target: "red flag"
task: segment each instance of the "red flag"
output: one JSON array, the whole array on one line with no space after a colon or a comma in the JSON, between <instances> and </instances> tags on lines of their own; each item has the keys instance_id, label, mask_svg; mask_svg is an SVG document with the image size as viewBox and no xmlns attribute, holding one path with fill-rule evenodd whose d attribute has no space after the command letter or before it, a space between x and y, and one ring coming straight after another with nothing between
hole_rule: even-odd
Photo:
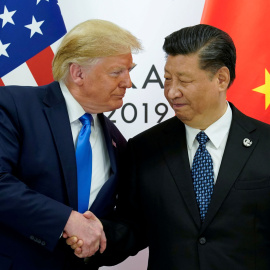
<instances>
[{"instance_id":1,"label":"red flag","mask_svg":"<svg viewBox=\"0 0 270 270\"><path fill-rule=\"evenodd\" d=\"M26 63L30 70L33 75L33 76L37 83L37 85L44 85L53 82L52 65L54 54L50 46L45 49L27 61L26 62Z\"/></svg>"},{"instance_id":2,"label":"red flag","mask_svg":"<svg viewBox=\"0 0 270 270\"><path fill-rule=\"evenodd\" d=\"M270 124L270 33L270 24L269 20L270 10L270 0L245 1L241 0L228 0L224 1L214 0L206 0L201 21L200 23L212 25L221 29L228 33L234 41L237 53L236 70L236 78L234 83L229 89L227 93L227 99L233 103L236 107L246 114L257 119Z\"/></svg>"}]
</instances>

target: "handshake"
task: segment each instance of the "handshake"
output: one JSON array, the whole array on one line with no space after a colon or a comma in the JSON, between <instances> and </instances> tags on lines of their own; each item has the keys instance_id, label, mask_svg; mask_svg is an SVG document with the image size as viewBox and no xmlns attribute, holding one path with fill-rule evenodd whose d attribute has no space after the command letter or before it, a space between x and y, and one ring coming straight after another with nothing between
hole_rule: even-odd
<instances>
[{"instance_id":1,"label":"handshake","mask_svg":"<svg viewBox=\"0 0 270 270\"><path fill-rule=\"evenodd\" d=\"M104 252L106 248L106 242L107 242L105 234L103 230L103 227L99 219L91 212L87 210L84 214L74 211L72 211L64 229L63 238L67 238L66 243L71 246L74 251L75 255L80 258L84 258L89 257L93 255L100 249L100 253Z\"/></svg>"}]
</instances>

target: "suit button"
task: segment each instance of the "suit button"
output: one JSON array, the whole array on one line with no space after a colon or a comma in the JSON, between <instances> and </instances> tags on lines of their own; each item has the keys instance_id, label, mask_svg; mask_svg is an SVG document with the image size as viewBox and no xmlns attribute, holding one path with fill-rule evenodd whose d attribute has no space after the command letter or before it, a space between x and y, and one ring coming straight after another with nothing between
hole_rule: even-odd
<instances>
[{"instance_id":1,"label":"suit button","mask_svg":"<svg viewBox=\"0 0 270 270\"><path fill-rule=\"evenodd\" d=\"M199 243L202 245L206 244L206 238L205 237L201 237L200 239L199 237Z\"/></svg>"}]
</instances>

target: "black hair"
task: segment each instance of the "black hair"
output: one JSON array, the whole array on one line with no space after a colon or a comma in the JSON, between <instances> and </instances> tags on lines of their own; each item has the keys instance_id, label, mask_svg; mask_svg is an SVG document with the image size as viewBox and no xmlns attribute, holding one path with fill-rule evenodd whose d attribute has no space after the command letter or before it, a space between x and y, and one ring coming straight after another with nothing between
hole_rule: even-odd
<instances>
[{"instance_id":1,"label":"black hair","mask_svg":"<svg viewBox=\"0 0 270 270\"><path fill-rule=\"evenodd\" d=\"M167 55L177 56L175 55L186 55L194 53L198 53L199 57L199 66L201 69L210 71L214 75L221 67L225 66L229 69L230 75L230 81L228 87L232 84L235 78L236 50L234 43L230 36L225 32L215 27L209 25L203 24L199 24L191 27L186 27L174 32L165 38L163 49Z\"/></svg>"}]
</instances>

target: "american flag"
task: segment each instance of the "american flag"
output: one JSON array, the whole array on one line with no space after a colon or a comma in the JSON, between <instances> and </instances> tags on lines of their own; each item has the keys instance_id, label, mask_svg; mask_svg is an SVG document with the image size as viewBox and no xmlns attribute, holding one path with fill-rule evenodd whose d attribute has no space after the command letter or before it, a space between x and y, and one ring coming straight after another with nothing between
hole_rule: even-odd
<instances>
[{"instance_id":1,"label":"american flag","mask_svg":"<svg viewBox=\"0 0 270 270\"><path fill-rule=\"evenodd\" d=\"M51 64L54 54L50 46L59 39L66 33L66 29L57 0L1 0L0 5L0 85L5 85L4 79L2 80L1 78L24 63L26 63L34 78L38 86L41 85L52 82L53 80L51 68Z\"/></svg>"}]
</instances>

